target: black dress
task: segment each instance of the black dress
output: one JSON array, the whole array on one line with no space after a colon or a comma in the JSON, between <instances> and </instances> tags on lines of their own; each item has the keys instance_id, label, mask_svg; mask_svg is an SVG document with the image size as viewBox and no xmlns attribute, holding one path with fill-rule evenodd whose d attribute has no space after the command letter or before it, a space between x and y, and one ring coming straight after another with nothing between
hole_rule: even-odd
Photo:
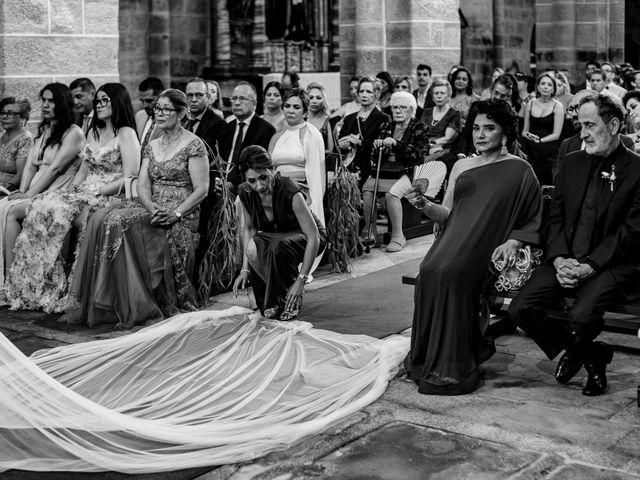
<instances>
[{"instance_id":1,"label":"black dress","mask_svg":"<svg viewBox=\"0 0 640 480\"><path fill-rule=\"evenodd\" d=\"M358 147L356 155L353 162L353 168L360 172L360 188L371 174L371 157L374 139L379 138L382 125L391 121L390 117L376 108L375 107L364 121L358 119L359 111L346 116L338 137L338 139L350 134L362 135L362 144Z\"/></svg>"},{"instance_id":2,"label":"black dress","mask_svg":"<svg viewBox=\"0 0 640 480\"><path fill-rule=\"evenodd\" d=\"M254 226L258 231L253 238L258 254L260 264L265 266L267 277L266 282L250 266L250 278L257 304L263 313L266 308L283 307L288 289L295 281L298 274L298 265L303 262L307 239L301 228L292 206L292 199L295 194L302 191L295 181L277 174L274 176L273 197L273 221L269 220L265 214L259 194L249 188L247 184L241 185L239 189L240 200L248 213ZM326 233L320 221L314 216L320 238L319 252L323 250L326 244Z\"/></svg>"},{"instance_id":3,"label":"black dress","mask_svg":"<svg viewBox=\"0 0 640 480\"><path fill-rule=\"evenodd\" d=\"M521 159L515 158L472 168L460 174L455 185L453 207L445 227L421 263L415 291L411 350L405 361L405 366L410 377L418 383L420 393L450 395L470 393L479 386L481 378L477 368L479 363L489 358L493 351L481 333L482 294L488 279L491 255L496 247L511 238L527 243L537 243L542 214L542 200L539 186L529 165Z\"/></svg>"},{"instance_id":4,"label":"black dress","mask_svg":"<svg viewBox=\"0 0 640 480\"><path fill-rule=\"evenodd\" d=\"M557 156L559 148L559 141L555 141L543 143L535 143L530 140L523 137L522 140L528 160L532 167L541 185L552 185L552 166ZM536 117L530 114L530 133L534 134L541 138L545 137L553 133L555 120L555 106L550 114L542 117Z\"/></svg>"}]
</instances>

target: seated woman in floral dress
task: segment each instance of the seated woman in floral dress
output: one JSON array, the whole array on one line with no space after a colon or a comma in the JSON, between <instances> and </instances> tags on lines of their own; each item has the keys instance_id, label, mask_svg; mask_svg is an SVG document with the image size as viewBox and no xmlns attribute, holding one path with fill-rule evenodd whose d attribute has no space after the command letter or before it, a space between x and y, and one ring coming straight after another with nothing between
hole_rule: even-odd
<instances>
[{"instance_id":1,"label":"seated woman in floral dress","mask_svg":"<svg viewBox=\"0 0 640 480\"><path fill-rule=\"evenodd\" d=\"M114 323L116 328L122 329L162 319L183 310L196 310L195 289L191 282L199 221L199 205L208 192L208 162L205 147L199 138L180 125L188 109L186 94L170 88L161 94L154 108L157 126L164 132L159 138L152 140L143 152L138 185L139 202L133 202L127 207L106 208L99 210L90 217L80 249L70 291L71 298L81 305L72 309L60 319L69 323L87 323L91 326L102 323Z\"/></svg>"},{"instance_id":2,"label":"seated woman in floral dress","mask_svg":"<svg viewBox=\"0 0 640 480\"><path fill-rule=\"evenodd\" d=\"M116 201L123 188L124 177L137 175L139 167L140 147L135 130L135 123L133 109L129 95L125 87L118 83L107 83L98 89L94 97L95 112L87 137L87 142L81 153L82 163L69 188L47 192L32 199L14 250L15 257L6 280L5 289L12 309L42 309L47 312L64 312L68 288L68 276L67 257L65 249L72 226L83 232L89 213Z\"/></svg>"},{"instance_id":3,"label":"seated woman in floral dress","mask_svg":"<svg viewBox=\"0 0 640 480\"><path fill-rule=\"evenodd\" d=\"M26 127L25 124L28 119L31 108L29 102L25 99L20 100L13 97L5 97L0 102L0 125L4 131L0 138L0 196L8 194L19 187L22 174L30 150L33 143L33 136Z\"/></svg>"},{"instance_id":4,"label":"seated woman in floral dress","mask_svg":"<svg viewBox=\"0 0 640 480\"><path fill-rule=\"evenodd\" d=\"M60 83L52 83L45 86L40 93L42 105L42 121L38 128L33 146L29 154L22 176L19 189L0 201L0 241L3 242L0 251L0 278L0 297L4 298L4 281L14 257L14 247L16 239L21 230L21 224L32 198L44 192L65 188L71 183L81 163L79 155L86 139L80 127L74 124L74 115L73 98L68 87Z\"/></svg>"},{"instance_id":5,"label":"seated woman in floral dress","mask_svg":"<svg viewBox=\"0 0 640 480\"><path fill-rule=\"evenodd\" d=\"M257 304L265 317L289 320L297 316L302 305L304 285L307 280L317 253L327 243L324 227L311 212L300 188L294 181L275 172L271 156L261 147L253 145L244 149L239 158L239 168L246 181L241 187L239 193L239 210L244 220L242 224L243 265L239 275L234 282L233 289L236 295L239 287L245 288L249 276Z\"/></svg>"}]
</instances>

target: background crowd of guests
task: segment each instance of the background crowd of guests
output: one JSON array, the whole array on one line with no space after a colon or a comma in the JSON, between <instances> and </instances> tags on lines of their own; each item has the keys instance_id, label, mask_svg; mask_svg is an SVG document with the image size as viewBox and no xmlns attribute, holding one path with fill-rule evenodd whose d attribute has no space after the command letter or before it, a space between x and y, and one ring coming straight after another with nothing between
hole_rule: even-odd
<instances>
[{"instance_id":1,"label":"background crowd of guests","mask_svg":"<svg viewBox=\"0 0 640 480\"><path fill-rule=\"evenodd\" d=\"M414 204L416 195L427 203L419 209L439 225L440 237L421 266L420 285L439 285L445 292L435 300L429 287L417 295L413 350L406 366L425 392L473 391L479 381L476 367L483 355L459 359L453 367L434 353L432 344L449 345L452 350L475 351L471 346L454 343L477 336L473 328L453 327L456 319L475 315L477 307L470 300L478 295L491 257L509 263L516 245L539 242L541 203L538 185L552 185L567 153L590 146L578 114L586 99L601 94L627 109L618 131L628 135L621 140L631 149L640 144L640 73L627 67L589 61L585 69L585 84L573 88L564 71L545 71L536 78L495 68L488 89L477 91L470 71L458 64L446 76L434 78L431 67L423 63L415 69L416 89L410 75L385 72L350 79L349 90L352 100L331 112L324 87L315 81L301 88L297 74L283 75L282 82L268 82L260 93L253 84L241 81L233 87L225 109L219 83L194 77L181 90L166 88L158 78L143 79L137 91L141 108L135 113L129 92L119 82L96 86L87 78L44 86L40 93L41 121L34 133L25 127L32 108L26 100L10 97L0 100L0 263L1 297L13 308L65 312L60 321L71 323L109 323L123 329L197 307L196 289L201 263L209 244L210 226L224 188L237 197L242 253L233 290L252 284L260 310L276 318L295 318L301 306L304 287L321 259L326 242L326 190L338 163L356 176L361 195L361 242L377 245L377 195L383 197L392 232L385 251L398 253L406 243L403 227L403 198ZM439 194L428 198L413 185L415 167L428 162L443 162L449 181ZM469 236L469 232L486 232L476 219L493 224L492 235ZM424 378L424 370L438 372L439 376ZM461 292L461 273L469 282ZM447 338L457 328L455 342ZM458 378L451 387L445 379Z\"/></svg>"}]
</instances>

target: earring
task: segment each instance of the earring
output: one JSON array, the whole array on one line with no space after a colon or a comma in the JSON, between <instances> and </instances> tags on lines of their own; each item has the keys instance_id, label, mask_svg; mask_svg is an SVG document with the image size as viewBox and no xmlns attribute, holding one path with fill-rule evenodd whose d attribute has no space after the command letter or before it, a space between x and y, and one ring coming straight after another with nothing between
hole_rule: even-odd
<instances>
[{"instance_id":1,"label":"earring","mask_svg":"<svg viewBox=\"0 0 640 480\"><path fill-rule=\"evenodd\" d=\"M243 188L245 192L250 193L252 190L251 186L247 183L244 183Z\"/></svg>"},{"instance_id":2,"label":"earring","mask_svg":"<svg viewBox=\"0 0 640 480\"><path fill-rule=\"evenodd\" d=\"M505 156L506 155L509 153L507 147L507 141L505 137L503 137L502 142L501 155Z\"/></svg>"}]
</instances>

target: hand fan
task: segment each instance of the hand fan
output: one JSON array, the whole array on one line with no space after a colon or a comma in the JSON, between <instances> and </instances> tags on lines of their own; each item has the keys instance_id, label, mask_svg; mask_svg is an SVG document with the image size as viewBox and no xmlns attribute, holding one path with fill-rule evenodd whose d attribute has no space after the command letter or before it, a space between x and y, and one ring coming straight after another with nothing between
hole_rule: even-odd
<instances>
[{"instance_id":1,"label":"hand fan","mask_svg":"<svg viewBox=\"0 0 640 480\"><path fill-rule=\"evenodd\" d=\"M422 192L426 197L433 198L440 192L446 176L447 170L446 165L441 161L432 161L419 165L414 168L414 181L421 179L428 179L428 184L425 192Z\"/></svg>"}]
</instances>

